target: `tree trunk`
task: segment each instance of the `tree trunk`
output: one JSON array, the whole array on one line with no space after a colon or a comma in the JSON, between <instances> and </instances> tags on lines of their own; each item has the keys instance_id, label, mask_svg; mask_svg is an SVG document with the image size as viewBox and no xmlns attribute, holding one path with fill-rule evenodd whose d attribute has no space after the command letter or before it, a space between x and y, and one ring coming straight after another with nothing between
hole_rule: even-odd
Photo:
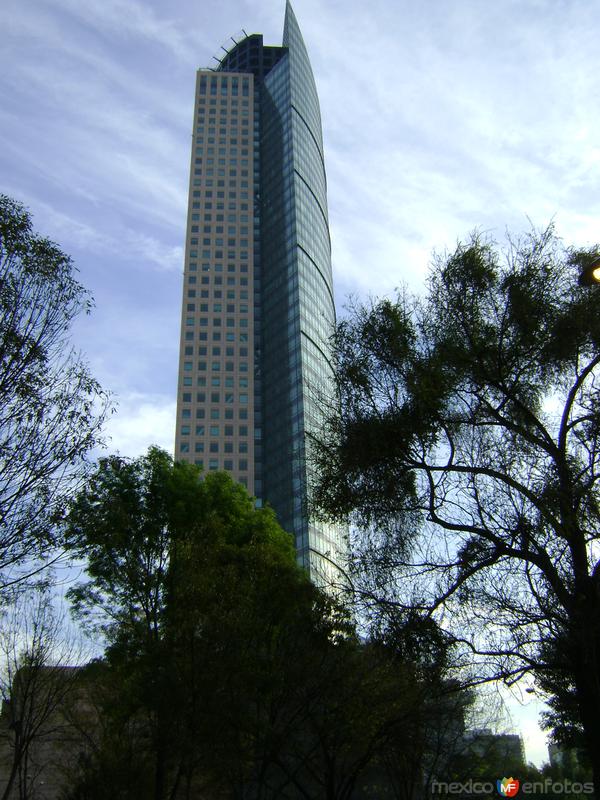
<instances>
[{"instance_id":1,"label":"tree trunk","mask_svg":"<svg viewBox=\"0 0 600 800\"><path fill-rule=\"evenodd\" d=\"M600 583L594 578L590 578L586 583L584 591L579 595L583 600L581 605L575 640L577 644L574 668L575 684L580 717L583 729L587 753L591 763L596 799L600 800Z\"/></svg>"},{"instance_id":2,"label":"tree trunk","mask_svg":"<svg viewBox=\"0 0 600 800\"><path fill-rule=\"evenodd\" d=\"M579 707L588 757L590 758L594 783L596 800L600 800L600 696L594 684L599 680L597 674L595 677L583 676L577 682L577 690Z\"/></svg>"}]
</instances>

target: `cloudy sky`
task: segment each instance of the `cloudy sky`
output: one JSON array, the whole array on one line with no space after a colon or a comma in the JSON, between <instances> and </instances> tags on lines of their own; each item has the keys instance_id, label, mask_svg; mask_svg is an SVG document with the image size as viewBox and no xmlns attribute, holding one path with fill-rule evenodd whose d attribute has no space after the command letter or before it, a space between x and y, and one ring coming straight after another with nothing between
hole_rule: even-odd
<instances>
[{"instance_id":1,"label":"cloudy sky","mask_svg":"<svg viewBox=\"0 0 600 800\"><path fill-rule=\"evenodd\" d=\"M340 310L348 296L382 295L403 284L420 291L432 251L450 248L476 226L502 239L507 228L515 233L553 220L567 242L585 246L600 239L600 14L594 0L326 0L295 0L294 7L310 53L321 101L328 177L334 272ZM154 441L171 449L173 441L180 300L195 69L210 65L240 30L263 33L267 44L280 44L285 0L25 0L3 0L0 12L4 42L0 54L0 190L26 203L34 216L34 224L74 257L84 282L96 299L96 311L76 327L76 344L84 350L98 379L118 397L119 410L111 422L112 449L136 455Z\"/></svg>"}]
</instances>

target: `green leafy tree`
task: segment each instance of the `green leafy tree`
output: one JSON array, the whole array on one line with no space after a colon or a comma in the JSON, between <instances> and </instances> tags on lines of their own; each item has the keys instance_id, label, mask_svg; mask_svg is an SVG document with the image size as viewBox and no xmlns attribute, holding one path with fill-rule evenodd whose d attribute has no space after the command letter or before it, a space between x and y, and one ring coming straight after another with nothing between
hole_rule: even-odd
<instances>
[{"instance_id":1,"label":"green leafy tree","mask_svg":"<svg viewBox=\"0 0 600 800\"><path fill-rule=\"evenodd\" d=\"M99 431L108 409L107 397L69 341L70 328L78 315L89 312L92 304L91 296L76 279L72 261L55 244L33 232L30 217L22 205L0 194L0 590L23 580L43 563L55 552L53 516L84 471L84 456L99 443Z\"/></svg>"},{"instance_id":2,"label":"green leafy tree","mask_svg":"<svg viewBox=\"0 0 600 800\"><path fill-rule=\"evenodd\" d=\"M315 450L321 479L315 495L323 513L335 517L352 515L364 532L357 548L363 596L383 612L393 606L440 618L462 648L462 662L478 679L500 678L511 683L527 672L543 679L546 691L558 696L569 685L600 793L600 319L598 290L579 286L578 274L599 252L566 250L550 229L509 243L505 252L478 234L451 254L435 260L425 298L401 297L358 308L338 327L335 343L341 414L334 410ZM548 642L560 642L560 658L548 657Z\"/></svg>"},{"instance_id":3,"label":"green leafy tree","mask_svg":"<svg viewBox=\"0 0 600 800\"><path fill-rule=\"evenodd\" d=\"M65 537L75 555L88 558L87 580L70 591L76 612L88 625L103 633L107 641L106 659L90 668L97 701L89 738L91 743L79 775L73 776L71 798L98 800L110 797L192 798L204 794L249 798L321 797L342 800L351 797L358 787L410 775L417 786L422 775L396 768L392 779L390 765L401 756L411 768L423 752L424 702L443 681L444 668L440 666L437 683L405 658L397 631L393 646L382 638L367 645L359 641L344 609L312 584L296 563L291 537L279 527L270 509L257 509L245 490L224 473L209 472L204 478L193 464L176 463L164 452L153 447L146 456L131 461L115 457L104 459L74 503L65 522ZM431 666L443 648L438 641L421 660ZM433 638L424 632L419 643Z\"/></svg>"},{"instance_id":4,"label":"green leafy tree","mask_svg":"<svg viewBox=\"0 0 600 800\"><path fill-rule=\"evenodd\" d=\"M211 767L201 755L199 745L209 737L215 754L220 753L218 731L229 707L239 720L246 706L228 704L227 680L233 685L244 662L244 640L249 651L253 637L265 636L274 615L274 602L284 585L291 598L311 585L296 566L291 537L278 526L271 510L256 508L244 489L222 473L209 473L202 481L197 466L174 462L165 452L152 447L146 456L132 461L116 457L104 459L74 502L65 523L65 539L72 554L87 559L87 580L69 592L79 618L106 637L108 662L122 690L112 695L125 718L137 719L149 745L154 774L153 794L157 798L167 797L183 785L191 792L201 767L209 775ZM257 608L270 612L258 626ZM232 740L225 749L230 751L236 740Z\"/></svg>"}]
</instances>

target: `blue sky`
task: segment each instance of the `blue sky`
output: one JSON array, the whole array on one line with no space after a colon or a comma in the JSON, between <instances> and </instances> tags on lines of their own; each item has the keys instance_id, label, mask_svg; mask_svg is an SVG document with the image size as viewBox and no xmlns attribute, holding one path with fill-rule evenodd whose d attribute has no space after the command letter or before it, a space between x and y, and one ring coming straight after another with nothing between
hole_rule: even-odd
<instances>
[{"instance_id":1,"label":"blue sky","mask_svg":"<svg viewBox=\"0 0 600 800\"><path fill-rule=\"evenodd\" d=\"M294 6L311 58L321 101L325 143L336 293L340 309L348 296L382 295L404 285L421 292L432 250L450 249L476 226L502 239L507 228L515 233L553 220L566 242L585 246L600 238L600 13L591 0L380 0L295 0ZM240 30L263 33L268 44L280 44L285 0L172 0L167 4L152 0L3 0L3 47L0 53L0 190L24 202L34 215L34 225L71 253L96 301L94 314L79 323L74 335L103 385L115 393L120 406L110 425L111 449L137 455L153 441L172 449L183 254L195 69L209 64Z\"/></svg>"}]
</instances>

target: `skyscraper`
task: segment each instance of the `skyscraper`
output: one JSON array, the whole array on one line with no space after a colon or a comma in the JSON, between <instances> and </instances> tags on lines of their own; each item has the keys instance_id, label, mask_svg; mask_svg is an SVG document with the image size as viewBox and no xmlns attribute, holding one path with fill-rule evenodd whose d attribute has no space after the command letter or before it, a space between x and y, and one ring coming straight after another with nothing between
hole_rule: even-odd
<instances>
[{"instance_id":1,"label":"skyscraper","mask_svg":"<svg viewBox=\"0 0 600 800\"><path fill-rule=\"evenodd\" d=\"M299 561L317 579L330 572L344 548L340 528L311 522L308 511L309 473L307 434L318 425L322 399L331 395L333 386L329 341L335 322L323 148L319 103L307 51L291 5L287 1L282 46L265 46L261 34L243 35L213 69L200 69L197 74L185 261L175 457L197 463L207 470L226 469L257 498L257 503L268 502L276 511L280 524L294 536Z\"/></svg>"}]
</instances>

